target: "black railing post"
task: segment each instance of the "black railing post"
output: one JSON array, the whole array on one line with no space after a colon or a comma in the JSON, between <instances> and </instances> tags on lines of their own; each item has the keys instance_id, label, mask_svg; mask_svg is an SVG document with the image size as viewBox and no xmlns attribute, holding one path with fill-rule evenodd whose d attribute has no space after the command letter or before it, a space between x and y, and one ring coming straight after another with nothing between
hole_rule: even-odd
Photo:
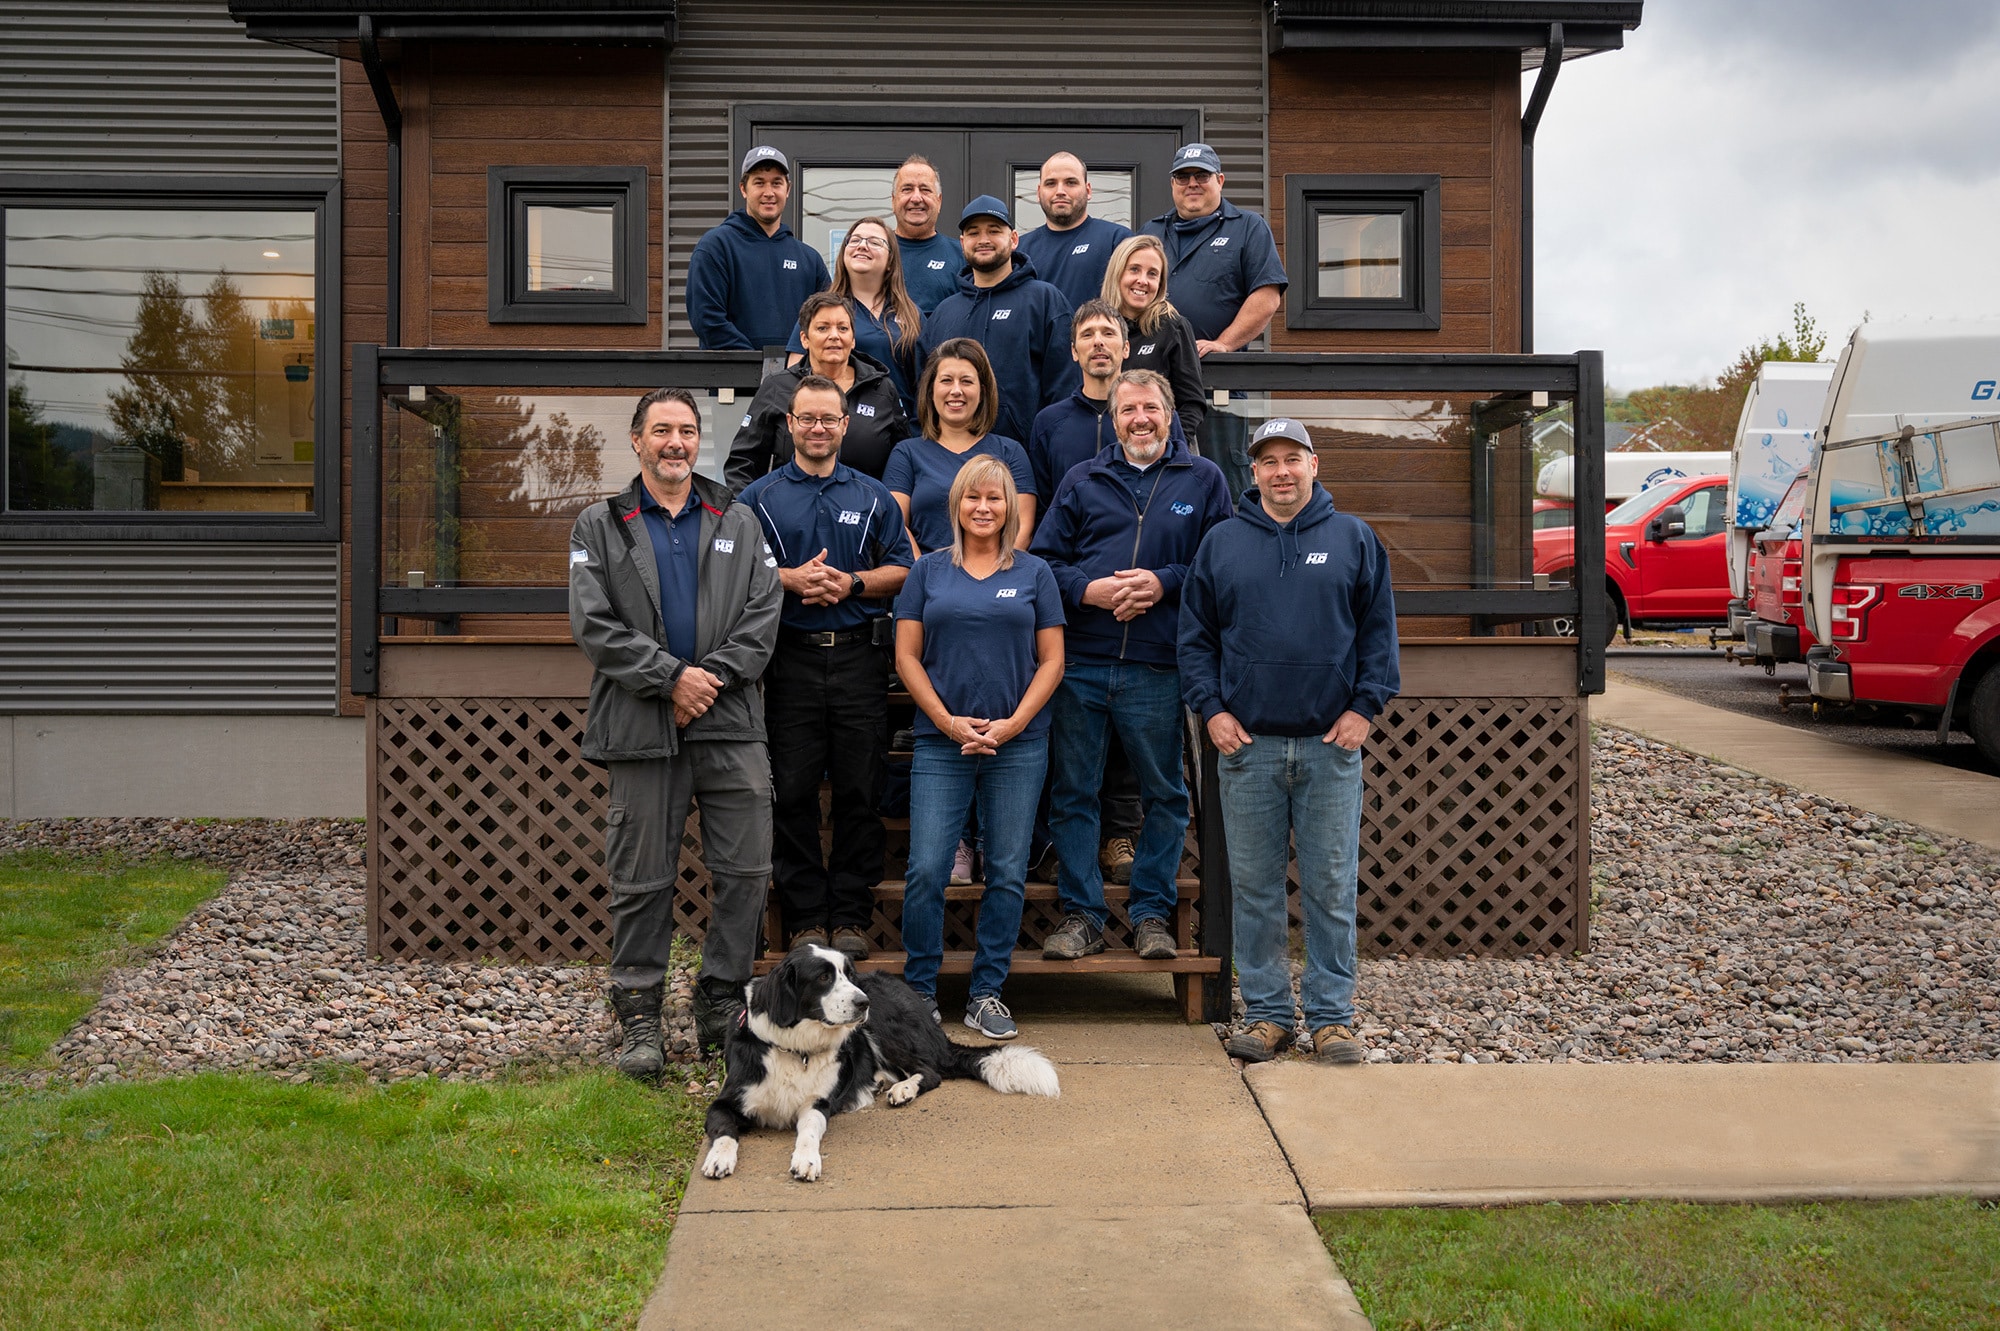
<instances>
[{"instance_id":1,"label":"black railing post","mask_svg":"<svg viewBox=\"0 0 2000 1331\"><path fill-rule=\"evenodd\" d=\"M377 690L380 649L380 523L382 514L380 436L381 401L378 350L375 344L356 344L352 350L351 486L350 515L351 688L353 693L373 695Z\"/></svg>"},{"instance_id":2,"label":"black railing post","mask_svg":"<svg viewBox=\"0 0 2000 1331\"><path fill-rule=\"evenodd\" d=\"M1579 693L1600 694L1605 690L1605 645L1609 629L1605 566L1605 454L1603 356L1599 350L1577 352L1578 381L1574 412L1574 550L1579 642Z\"/></svg>"}]
</instances>

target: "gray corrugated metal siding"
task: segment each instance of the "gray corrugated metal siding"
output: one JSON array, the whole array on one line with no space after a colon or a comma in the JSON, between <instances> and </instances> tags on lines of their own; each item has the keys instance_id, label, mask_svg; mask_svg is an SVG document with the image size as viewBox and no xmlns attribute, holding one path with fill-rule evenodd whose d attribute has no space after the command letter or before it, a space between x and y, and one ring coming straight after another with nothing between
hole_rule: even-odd
<instances>
[{"instance_id":1,"label":"gray corrugated metal siding","mask_svg":"<svg viewBox=\"0 0 2000 1331\"><path fill-rule=\"evenodd\" d=\"M92 0L88 3L28 3L0 0L0 171L122 174L335 175L339 165L337 65L332 57L251 40L228 15L225 0L189 4L172 0Z\"/></svg>"},{"instance_id":2,"label":"gray corrugated metal siding","mask_svg":"<svg viewBox=\"0 0 2000 1331\"><path fill-rule=\"evenodd\" d=\"M1202 106L1206 137L1225 161L1229 197L1238 207L1263 212L1265 197L1263 10L1255 0L1157 0L1149 4L1084 6L1035 0L999 5L960 6L917 0L832 5L788 0L683 0L678 9L679 38L669 61L668 227L671 337L676 346L694 345L684 312L685 269L693 244L736 204L729 138L732 101L888 105L986 104L1028 108Z\"/></svg>"},{"instance_id":3,"label":"gray corrugated metal siding","mask_svg":"<svg viewBox=\"0 0 2000 1331\"><path fill-rule=\"evenodd\" d=\"M75 712L332 713L336 704L339 590L338 548L330 545L0 541L0 713Z\"/></svg>"}]
</instances>

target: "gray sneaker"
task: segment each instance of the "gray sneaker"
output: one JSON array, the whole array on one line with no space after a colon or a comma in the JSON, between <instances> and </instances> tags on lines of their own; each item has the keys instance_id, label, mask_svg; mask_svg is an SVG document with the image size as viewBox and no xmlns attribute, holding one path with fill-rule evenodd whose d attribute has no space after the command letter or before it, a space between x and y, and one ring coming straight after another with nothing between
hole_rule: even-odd
<instances>
[{"instance_id":1,"label":"gray sneaker","mask_svg":"<svg viewBox=\"0 0 2000 1331\"><path fill-rule=\"evenodd\" d=\"M1177 957L1177 944L1172 932L1164 920L1157 918L1147 918L1139 921L1134 930L1134 947L1139 957L1151 960L1167 960Z\"/></svg>"},{"instance_id":2,"label":"gray sneaker","mask_svg":"<svg viewBox=\"0 0 2000 1331\"><path fill-rule=\"evenodd\" d=\"M992 1039L1005 1040L1015 1038L1019 1031L1009 1011L996 995L985 995L972 998L969 1002L964 1017L964 1025Z\"/></svg>"},{"instance_id":3,"label":"gray sneaker","mask_svg":"<svg viewBox=\"0 0 2000 1331\"><path fill-rule=\"evenodd\" d=\"M1065 918L1061 926L1045 940L1043 958L1051 960L1075 960L1107 950L1101 930L1091 923L1088 917L1080 913L1070 913Z\"/></svg>"}]
</instances>

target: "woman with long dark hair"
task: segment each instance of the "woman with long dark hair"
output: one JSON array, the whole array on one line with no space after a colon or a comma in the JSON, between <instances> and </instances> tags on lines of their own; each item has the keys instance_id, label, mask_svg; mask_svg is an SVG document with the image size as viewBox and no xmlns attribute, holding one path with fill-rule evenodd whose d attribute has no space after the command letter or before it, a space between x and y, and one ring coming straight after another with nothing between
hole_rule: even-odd
<instances>
[{"instance_id":1,"label":"woman with long dark hair","mask_svg":"<svg viewBox=\"0 0 2000 1331\"><path fill-rule=\"evenodd\" d=\"M898 392L905 416L915 419L915 395L922 314L905 287L900 250L888 223L873 215L852 223L832 261L831 293L847 298L855 313L855 348L887 367ZM795 360L805 349L802 339L795 335L788 346Z\"/></svg>"},{"instance_id":2,"label":"woman with long dark hair","mask_svg":"<svg viewBox=\"0 0 2000 1331\"><path fill-rule=\"evenodd\" d=\"M940 549L951 544L953 516L948 512L947 495L961 468L973 454L998 457L1010 470L1019 500L1018 546L1025 549L1032 532L1036 509L1036 485L1026 451L1019 441L991 432L1000 410L996 380L984 348L972 338L953 338L938 346L925 366L918 387L918 426L924 434L897 444L881 477L898 501L919 552Z\"/></svg>"}]
</instances>

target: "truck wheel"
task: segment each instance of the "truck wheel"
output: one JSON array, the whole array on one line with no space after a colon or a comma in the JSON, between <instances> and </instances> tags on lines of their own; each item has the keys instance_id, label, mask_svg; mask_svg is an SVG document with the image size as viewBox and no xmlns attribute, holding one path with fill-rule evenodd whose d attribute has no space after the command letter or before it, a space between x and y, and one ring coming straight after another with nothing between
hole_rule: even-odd
<instances>
[{"instance_id":1,"label":"truck wheel","mask_svg":"<svg viewBox=\"0 0 2000 1331\"><path fill-rule=\"evenodd\" d=\"M1609 647L1618 637L1620 622L1620 602L1615 595L1607 591L1605 597L1604 615L1605 619L1605 646Z\"/></svg>"},{"instance_id":2,"label":"truck wheel","mask_svg":"<svg viewBox=\"0 0 2000 1331\"><path fill-rule=\"evenodd\" d=\"M1978 749L1990 768L2000 773L2000 662L1989 665L1972 693L1968 709L1969 729Z\"/></svg>"}]
</instances>

